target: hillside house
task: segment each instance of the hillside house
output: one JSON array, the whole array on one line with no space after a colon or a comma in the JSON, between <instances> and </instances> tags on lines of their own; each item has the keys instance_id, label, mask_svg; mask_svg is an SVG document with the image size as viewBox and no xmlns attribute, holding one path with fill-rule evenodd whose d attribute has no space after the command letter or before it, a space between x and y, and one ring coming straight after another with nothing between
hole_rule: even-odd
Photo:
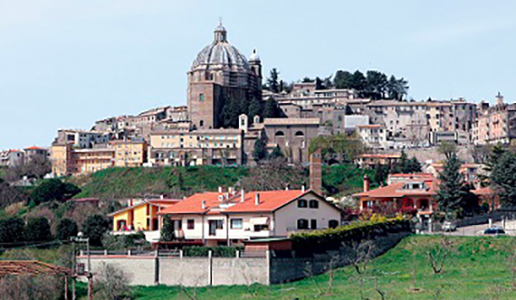
<instances>
[{"instance_id":1,"label":"hillside house","mask_svg":"<svg viewBox=\"0 0 516 300\"><path fill-rule=\"evenodd\" d=\"M313 191L293 190L275 190L277 191L234 192L209 192L196 194L174 205L162 210L157 213L161 219L169 217L173 220L177 238L187 240L199 240L208 246L241 244L242 241L259 238L285 237L294 232L337 227L341 222L341 210Z\"/></svg>"}]
</instances>

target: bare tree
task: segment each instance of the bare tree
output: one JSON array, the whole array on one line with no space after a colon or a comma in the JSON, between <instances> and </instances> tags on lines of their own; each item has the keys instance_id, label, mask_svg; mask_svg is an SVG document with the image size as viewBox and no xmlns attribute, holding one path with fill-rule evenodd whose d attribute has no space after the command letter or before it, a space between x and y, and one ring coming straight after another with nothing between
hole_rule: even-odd
<instances>
[{"instance_id":1,"label":"bare tree","mask_svg":"<svg viewBox=\"0 0 516 300\"><path fill-rule=\"evenodd\" d=\"M103 263L100 268L98 275L94 278L95 280L94 299L102 300L111 299L116 299L122 296L129 296L130 294L129 283L130 279L128 274L126 273L120 268L112 264L107 264Z\"/></svg>"},{"instance_id":2,"label":"bare tree","mask_svg":"<svg viewBox=\"0 0 516 300\"><path fill-rule=\"evenodd\" d=\"M249 175L242 179L242 187L247 190L273 190L284 189L285 187L290 185L295 186L300 186L304 184L305 177L303 174L303 169L298 166L289 166L284 158L275 158L277 159L266 160L258 166L250 169L249 171Z\"/></svg>"},{"instance_id":3,"label":"bare tree","mask_svg":"<svg viewBox=\"0 0 516 300\"><path fill-rule=\"evenodd\" d=\"M439 274L444 272L444 268L446 264L454 249L454 245L452 241L447 237L443 237L438 243L435 243L428 248L426 252L428 256L429 262L434 274Z\"/></svg>"},{"instance_id":4,"label":"bare tree","mask_svg":"<svg viewBox=\"0 0 516 300\"><path fill-rule=\"evenodd\" d=\"M364 274L366 271L369 263L373 257L374 249L374 245L372 241L368 240L363 240L359 241L353 241L351 247L351 253L350 260L351 264L354 268L357 274Z\"/></svg>"}]
</instances>

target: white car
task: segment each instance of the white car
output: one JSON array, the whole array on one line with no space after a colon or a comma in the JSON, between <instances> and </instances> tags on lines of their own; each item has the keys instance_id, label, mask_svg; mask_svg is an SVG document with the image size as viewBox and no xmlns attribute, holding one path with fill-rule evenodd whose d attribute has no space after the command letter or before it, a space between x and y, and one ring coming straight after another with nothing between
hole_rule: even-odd
<instances>
[{"instance_id":1,"label":"white car","mask_svg":"<svg viewBox=\"0 0 516 300\"><path fill-rule=\"evenodd\" d=\"M443 227L442 227L445 232L456 231L457 229L457 224L454 222L446 221L443 223Z\"/></svg>"}]
</instances>

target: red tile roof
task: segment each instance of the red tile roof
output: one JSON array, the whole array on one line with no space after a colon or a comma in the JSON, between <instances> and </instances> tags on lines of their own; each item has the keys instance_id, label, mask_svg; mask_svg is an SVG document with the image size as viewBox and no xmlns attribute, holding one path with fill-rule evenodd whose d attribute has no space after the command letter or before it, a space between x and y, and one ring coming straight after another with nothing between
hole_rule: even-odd
<instances>
[{"instance_id":1,"label":"red tile roof","mask_svg":"<svg viewBox=\"0 0 516 300\"><path fill-rule=\"evenodd\" d=\"M242 198L238 197L238 203L223 211L228 213L235 212L272 212L298 198L306 193L300 190L277 190L275 191L258 191L254 192L246 193L244 198L244 202L240 202ZM259 194L259 205L255 205L255 198L256 194Z\"/></svg>"},{"instance_id":2,"label":"red tile roof","mask_svg":"<svg viewBox=\"0 0 516 300\"><path fill-rule=\"evenodd\" d=\"M399 154L362 154L357 156L357 157L362 158L399 158L402 156Z\"/></svg>"},{"instance_id":3,"label":"red tile roof","mask_svg":"<svg viewBox=\"0 0 516 300\"><path fill-rule=\"evenodd\" d=\"M300 190L276 190L274 191L258 191L246 193L244 197L244 202L241 202L241 195L239 192L222 201L219 200L219 195L225 195L222 193L213 192L199 193L187 198L178 203L159 212L160 215L173 214L213 214L226 213L249 212L270 212L274 211L307 193L312 191L304 192ZM259 193L259 205L255 205L255 195ZM205 209L202 208L202 201L205 201ZM228 209L220 206L229 205Z\"/></svg>"},{"instance_id":4,"label":"red tile roof","mask_svg":"<svg viewBox=\"0 0 516 300\"><path fill-rule=\"evenodd\" d=\"M45 149L40 147L34 146L30 146L32 147L25 148L25 150L43 150Z\"/></svg>"},{"instance_id":5,"label":"red tile roof","mask_svg":"<svg viewBox=\"0 0 516 300\"><path fill-rule=\"evenodd\" d=\"M475 190L471 190L471 192L479 196L491 195L495 194L494 193L490 187L486 187L478 189Z\"/></svg>"},{"instance_id":6,"label":"red tile roof","mask_svg":"<svg viewBox=\"0 0 516 300\"><path fill-rule=\"evenodd\" d=\"M358 193L353 195L354 197L373 198L401 198L407 196L434 196L438 188L437 180L433 179L429 180L424 179L423 182L427 185L428 189L418 189L412 190L406 189L402 189L406 182L395 182L385 187L381 187L377 189L367 191L367 192Z\"/></svg>"}]
</instances>

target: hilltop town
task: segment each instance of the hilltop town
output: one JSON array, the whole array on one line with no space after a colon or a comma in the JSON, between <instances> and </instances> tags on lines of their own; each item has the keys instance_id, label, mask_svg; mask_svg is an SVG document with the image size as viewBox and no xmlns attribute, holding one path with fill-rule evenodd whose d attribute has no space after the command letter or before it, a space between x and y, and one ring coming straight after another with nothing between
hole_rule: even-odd
<instances>
[{"instance_id":1,"label":"hilltop town","mask_svg":"<svg viewBox=\"0 0 516 300\"><path fill-rule=\"evenodd\" d=\"M31 146L21 150L11 149L0 151L0 287L20 293L18 275L48 275L55 279L50 285L53 297L81 295L101 299L129 299L147 293L161 299L196 298L197 293L210 300L220 290L222 299L241 297L279 299L283 291L294 299L339 298L335 291L353 290L348 293L367 299L362 293L397 299L413 294L425 300L454 287L444 287L443 280L456 279L461 270L470 270L468 280L486 265L495 265L479 277L488 277L471 291L466 283L457 283L458 294L477 295L490 290L495 274L508 286L514 272L513 239L488 239L492 236L514 236L516 156L513 145L516 134L516 103L507 103L498 91L493 103L463 99L407 99L408 80L372 70L365 73L339 70L330 78L307 78L291 83L281 80L275 67L267 77L262 72L262 61L256 49L247 57L229 42L227 29L220 23L213 32L213 40L196 55L187 74L187 105L150 108L135 115L110 116L93 122L90 129L60 129L47 147ZM316 292L303 286L315 279ZM504 295L515 296L513 288L505 288ZM44 284L31 282L33 286L43 289ZM35 248L19 255L23 247ZM366 267L375 261L375 271ZM447 263L452 256L458 264ZM507 260L510 267L499 267ZM413 275L413 283L405 283Z\"/></svg>"}]
</instances>

